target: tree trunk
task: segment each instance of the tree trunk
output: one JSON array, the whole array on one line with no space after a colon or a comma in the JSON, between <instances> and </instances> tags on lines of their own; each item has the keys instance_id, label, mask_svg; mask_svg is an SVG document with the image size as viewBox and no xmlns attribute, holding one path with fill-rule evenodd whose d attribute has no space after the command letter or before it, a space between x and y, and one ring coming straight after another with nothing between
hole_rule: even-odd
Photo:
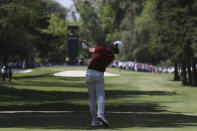
<instances>
[{"instance_id":1,"label":"tree trunk","mask_svg":"<svg viewBox=\"0 0 197 131\"><path fill-rule=\"evenodd\" d=\"M196 63L196 59L194 57L192 60L192 86L197 86L197 74Z\"/></svg>"},{"instance_id":2,"label":"tree trunk","mask_svg":"<svg viewBox=\"0 0 197 131\"><path fill-rule=\"evenodd\" d=\"M180 80L180 78L178 72L178 66L176 61L174 64L175 69L174 74L174 81L176 81Z\"/></svg>"},{"instance_id":3,"label":"tree trunk","mask_svg":"<svg viewBox=\"0 0 197 131\"><path fill-rule=\"evenodd\" d=\"M187 66L188 80L188 84L191 85L192 85L192 78L191 65L190 60L188 60Z\"/></svg>"},{"instance_id":4,"label":"tree trunk","mask_svg":"<svg viewBox=\"0 0 197 131\"><path fill-rule=\"evenodd\" d=\"M187 85L187 81L186 68L186 63L183 59L182 61L181 69L182 77L182 83L183 85Z\"/></svg>"}]
</instances>

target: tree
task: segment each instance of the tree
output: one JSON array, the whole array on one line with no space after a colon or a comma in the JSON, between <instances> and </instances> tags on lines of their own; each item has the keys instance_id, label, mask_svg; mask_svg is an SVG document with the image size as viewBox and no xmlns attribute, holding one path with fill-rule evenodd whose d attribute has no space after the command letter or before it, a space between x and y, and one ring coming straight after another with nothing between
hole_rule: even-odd
<instances>
[{"instance_id":1,"label":"tree","mask_svg":"<svg viewBox=\"0 0 197 131\"><path fill-rule=\"evenodd\" d=\"M169 59L175 63L175 67L176 67L178 62L181 66L182 81L183 85L188 85L186 84L192 85L193 81L194 82L191 78L196 76L191 75L196 73L191 73L191 60L193 59L194 53L192 49L192 42L191 36L193 36L193 24L192 19L195 17L193 13L194 8L191 8L195 1L174 0L170 1L157 1L156 6L155 17L154 21L160 26L157 26L157 27L156 36L160 36L160 41L159 39L160 46L161 48L164 43L167 49L166 53L168 54L168 59ZM193 67L193 71L196 70L196 67Z\"/></svg>"},{"instance_id":2,"label":"tree","mask_svg":"<svg viewBox=\"0 0 197 131\"><path fill-rule=\"evenodd\" d=\"M28 2L24 0L15 0L11 1L6 1L1 3L0 13L1 15L0 21L0 25L1 31L0 29L1 39L0 37L1 45L1 55L3 60L3 64L6 65L10 58L18 57L20 59L24 59L25 55L27 57L31 55L33 53L32 51L33 45L32 45L34 37L32 35L30 30L29 29L35 22L37 18L36 10L39 8L38 0Z\"/></svg>"},{"instance_id":3,"label":"tree","mask_svg":"<svg viewBox=\"0 0 197 131\"><path fill-rule=\"evenodd\" d=\"M0 2L0 15L1 13L0 20L0 41L1 45L0 52L1 59L5 65L10 61L14 62L17 61L21 61L25 60L30 63L33 62L35 57L38 57L41 52L45 54L48 53L56 55L55 51L62 54L60 55L64 57L63 50L66 54L66 47L61 45L65 44L65 33L59 32L61 30L58 28L56 30L56 32L49 33L43 32L44 29L47 30L51 23L49 21L51 17L54 18L51 14L58 12L58 18L61 19L58 24L55 28L59 27L66 31L62 24L65 24L67 13L68 10L61 6L56 2L52 0L36 0L32 1L20 0L11 0ZM56 45L54 48L55 50L46 51L44 47L48 47L48 46L52 48L52 45ZM59 59L65 60L60 56L58 60L54 57L50 57L51 61L60 61ZM49 38L52 41L48 41ZM62 43L59 46L58 43ZM61 49L61 51L56 51ZM42 59L41 57L38 59Z\"/></svg>"},{"instance_id":4,"label":"tree","mask_svg":"<svg viewBox=\"0 0 197 131\"><path fill-rule=\"evenodd\" d=\"M42 30L42 32L47 38L48 36L49 41L41 41L37 48L39 51L39 55L42 59L43 57L43 62L46 63L50 62L53 63L62 63L67 54L66 38L67 24L65 20L61 18L59 13L55 12L57 13L52 13L50 17L49 24L48 28Z\"/></svg>"}]
</instances>

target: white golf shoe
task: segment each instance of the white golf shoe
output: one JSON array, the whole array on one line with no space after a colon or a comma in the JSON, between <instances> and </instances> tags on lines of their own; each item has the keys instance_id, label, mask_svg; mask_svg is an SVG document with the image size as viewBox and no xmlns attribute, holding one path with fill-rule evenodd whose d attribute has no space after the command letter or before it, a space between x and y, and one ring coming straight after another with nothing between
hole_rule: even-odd
<instances>
[{"instance_id":1,"label":"white golf shoe","mask_svg":"<svg viewBox=\"0 0 197 131\"><path fill-rule=\"evenodd\" d=\"M98 117L97 115L97 120L101 121L102 123L105 127L109 127L109 124L107 120L103 117L99 115Z\"/></svg>"}]
</instances>

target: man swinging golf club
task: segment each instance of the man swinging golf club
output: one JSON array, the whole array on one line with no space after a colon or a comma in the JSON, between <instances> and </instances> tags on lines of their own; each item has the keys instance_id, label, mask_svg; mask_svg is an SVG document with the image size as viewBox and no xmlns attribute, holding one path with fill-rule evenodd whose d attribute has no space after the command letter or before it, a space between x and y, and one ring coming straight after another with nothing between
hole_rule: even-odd
<instances>
[{"instance_id":1,"label":"man swinging golf club","mask_svg":"<svg viewBox=\"0 0 197 131\"><path fill-rule=\"evenodd\" d=\"M99 46L95 48L90 45L86 40L83 40L82 44L82 48L88 51L88 52L95 53L92 58L88 66L88 68L86 72L86 83L88 87L89 96L90 102L90 110L92 118L92 121L91 126L93 127L102 126L109 127L109 124L107 120L105 119L104 114L105 99L104 82L104 73L106 69L106 68L114 59L114 54L119 54L120 47L123 45L121 41L117 41L112 44L111 44L110 48L106 48L102 46ZM96 100L98 100L98 109L96 105L96 104Z\"/></svg>"}]
</instances>

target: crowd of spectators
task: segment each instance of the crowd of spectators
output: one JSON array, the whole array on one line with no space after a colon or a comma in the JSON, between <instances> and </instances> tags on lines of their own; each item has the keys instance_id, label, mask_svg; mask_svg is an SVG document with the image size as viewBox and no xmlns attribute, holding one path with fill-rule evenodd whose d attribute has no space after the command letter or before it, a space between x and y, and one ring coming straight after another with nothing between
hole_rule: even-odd
<instances>
[{"instance_id":1,"label":"crowd of spectators","mask_svg":"<svg viewBox=\"0 0 197 131\"><path fill-rule=\"evenodd\" d=\"M40 64L32 63L34 62L30 63L26 63L25 61L22 62L10 63L9 62L7 66L12 68L15 69L20 69L33 68L40 67Z\"/></svg>"},{"instance_id":2,"label":"crowd of spectators","mask_svg":"<svg viewBox=\"0 0 197 131\"><path fill-rule=\"evenodd\" d=\"M159 73L172 73L174 72L174 68L172 67L161 67L147 64L134 62L132 61L115 61L110 65L113 67L115 67L127 70L142 72L146 72Z\"/></svg>"}]
</instances>

